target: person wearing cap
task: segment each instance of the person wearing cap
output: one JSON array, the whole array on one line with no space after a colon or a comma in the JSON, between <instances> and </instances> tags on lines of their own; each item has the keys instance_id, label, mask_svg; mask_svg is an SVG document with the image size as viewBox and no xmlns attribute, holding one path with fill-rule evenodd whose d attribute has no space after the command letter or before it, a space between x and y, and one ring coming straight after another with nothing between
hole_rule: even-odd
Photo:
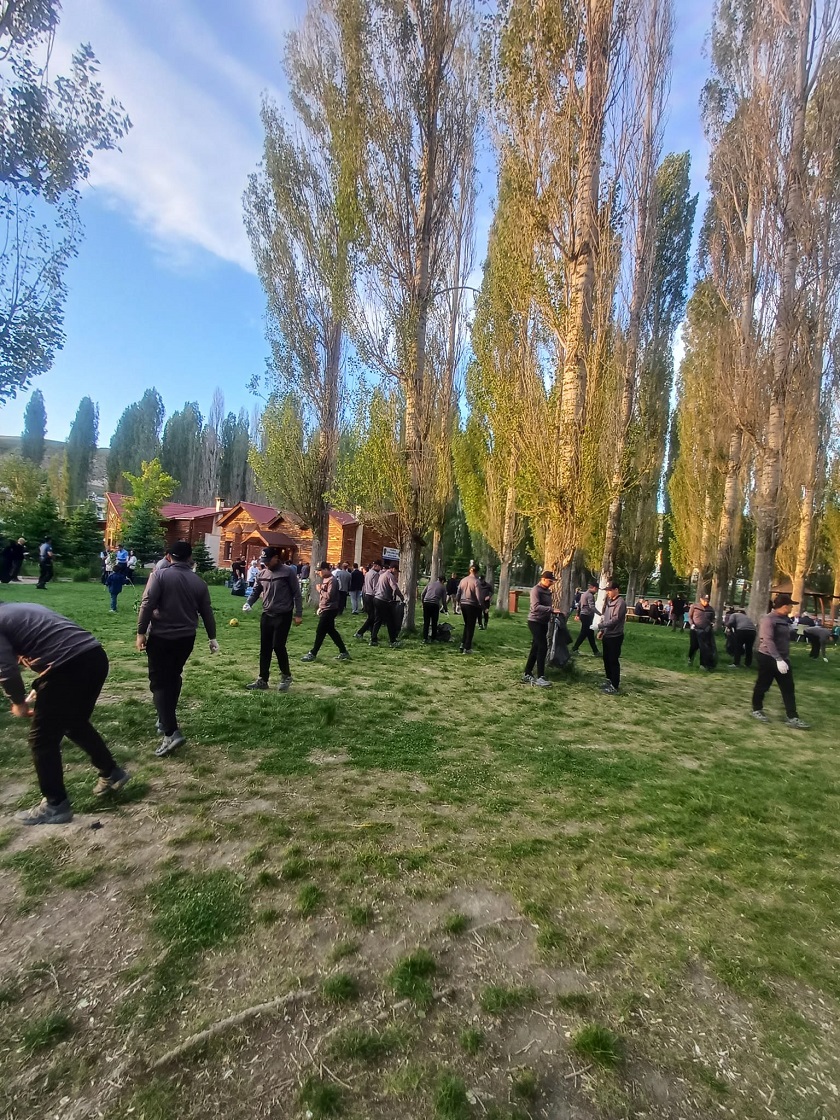
<instances>
[{"instance_id":1,"label":"person wearing cap","mask_svg":"<svg viewBox=\"0 0 840 1120\"><path fill-rule=\"evenodd\" d=\"M165 757L184 744L186 740L178 725L176 710L181 691L183 669L194 648L199 616L204 624L211 654L217 652L216 625L207 585L191 568L192 546L186 541L180 540L171 545L167 552L168 566L154 569L146 585L138 614L136 646L139 651L147 651L149 683L158 717L158 729L164 737L155 752L158 757Z\"/></svg>"},{"instance_id":2,"label":"person wearing cap","mask_svg":"<svg viewBox=\"0 0 840 1120\"><path fill-rule=\"evenodd\" d=\"M48 825L69 823L74 817L63 778L61 743L65 736L84 751L100 775L92 791L98 797L123 788L131 776L119 766L90 720L110 667L102 645L88 631L39 603L4 603L0 605L0 681L10 700L12 716L30 718L29 741L38 782L43 798L39 805L18 815L18 820L25 825ZM20 671L20 663L39 674L34 683L34 705L27 695Z\"/></svg>"},{"instance_id":3,"label":"person wearing cap","mask_svg":"<svg viewBox=\"0 0 840 1120\"><path fill-rule=\"evenodd\" d=\"M423 644L436 641L437 637L438 623L441 609L445 606L447 598L446 586L441 575L430 581L422 594L423 622ZM429 635L431 629L431 639Z\"/></svg>"},{"instance_id":4,"label":"person wearing cap","mask_svg":"<svg viewBox=\"0 0 840 1120\"><path fill-rule=\"evenodd\" d=\"M401 627L404 597L398 585L399 563L393 560L380 574L375 591L375 620L371 635L371 646L377 646L379 632L383 623L388 631L390 648L394 649L399 648L399 635Z\"/></svg>"},{"instance_id":5,"label":"person wearing cap","mask_svg":"<svg viewBox=\"0 0 840 1120\"><path fill-rule=\"evenodd\" d=\"M260 622L259 676L247 688L251 690L267 690L273 653L276 657L281 675L278 691L287 692L292 682L290 663L286 644L292 624L300 625L302 621L302 594L297 574L285 560L285 554L276 548L270 547L263 550L260 559L262 565L254 586L242 610L249 613L260 598L263 604Z\"/></svg>"},{"instance_id":6,"label":"person wearing cap","mask_svg":"<svg viewBox=\"0 0 840 1120\"><path fill-rule=\"evenodd\" d=\"M770 722L763 710L763 701L774 680L778 683L785 709L787 726L797 730L806 730L810 726L798 718L793 678L789 659L790 641L790 631L789 616L793 605L797 605L788 593L779 593L773 598L770 612L759 619L758 632L758 674L752 697L752 716L762 722Z\"/></svg>"},{"instance_id":7,"label":"person wearing cap","mask_svg":"<svg viewBox=\"0 0 840 1120\"><path fill-rule=\"evenodd\" d=\"M744 611L733 608L724 616L724 624L730 636L732 645L731 653L733 658L732 667L739 668L743 657L745 667L750 668L752 664L753 650L757 632L755 624Z\"/></svg>"},{"instance_id":8,"label":"person wearing cap","mask_svg":"<svg viewBox=\"0 0 840 1120\"><path fill-rule=\"evenodd\" d=\"M483 610L483 591L478 566L473 563L470 567L468 575L461 580L456 595L456 604L462 615L464 623L464 628L460 653L469 654L473 653L472 645L476 624Z\"/></svg>"},{"instance_id":9,"label":"person wearing cap","mask_svg":"<svg viewBox=\"0 0 840 1120\"><path fill-rule=\"evenodd\" d=\"M50 536L45 536L44 540L39 547L39 579L35 589L44 590L47 588L47 584L52 580L54 573L54 568L53 563L54 555Z\"/></svg>"},{"instance_id":10,"label":"person wearing cap","mask_svg":"<svg viewBox=\"0 0 840 1120\"><path fill-rule=\"evenodd\" d=\"M592 630L597 612L596 599L599 583L592 578L588 583L586 590L582 592L577 610L581 628L577 638L572 648L572 653L576 653L583 642L588 640L592 652L596 657L600 655Z\"/></svg>"},{"instance_id":11,"label":"person wearing cap","mask_svg":"<svg viewBox=\"0 0 840 1120\"><path fill-rule=\"evenodd\" d=\"M380 558L375 558L365 573L362 592L362 598L366 616L364 624L355 632L354 637L361 640L365 633L374 629L376 614L376 604L375 595L382 568Z\"/></svg>"},{"instance_id":12,"label":"person wearing cap","mask_svg":"<svg viewBox=\"0 0 840 1120\"><path fill-rule=\"evenodd\" d=\"M620 656L623 643L627 610L626 603L620 592L620 585L612 580L607 586L605 603L599 626L598 637L602 642L602 652L605 674L607 679L601 690L609 695L619 693L620 683Z\"/></svg>"},{"instance_id":13,"label":"person wearing cap","mask_svg":"<svg viewBox=\"0 0 840 1120\"><path fill-rule=\"evenodd\" d=\"M319 565L318 570L322 578L319 591L318 620L314 643L311 650L301 658L301 662L314 662L326 636L330 636L339 651L337 659L341 661L349 660L350 656L336 627L336 617L339 612L340 588L334 577L331 566L325 561Z\"/></svg>"},{"instance_id":14,"label":"person wearing cap","mask_svg":"<svg viewBox=\"0 0 840 1120\"><path fill-rule=\"evenodd\" d=\"M712 671L715 666L717 659L714 636L715 610L711 607L708 593L704 592L699 597L699 601L689 607L690 641L688 659L689 665L693 665L695 653L700 652L700 664L707 671Z\"/></svg>"},{"instance_id":15,"label":"person wearing cap","mask_svg":"<svg viewBox=\"0 0 840 1120\"><path fill-rule=\"evenodd\" d=\"M531 646L522 679L522 683L544 688L552 687L552 683L545 678L545 665L548 649L548 631L553 609L552 587L555 581L554 573L549 570L544 570L537 584L532 587L530 594L530 603L527 624L532 636ZM537 676L532 675L536 665Z\"/></svg>"}]
</instances>

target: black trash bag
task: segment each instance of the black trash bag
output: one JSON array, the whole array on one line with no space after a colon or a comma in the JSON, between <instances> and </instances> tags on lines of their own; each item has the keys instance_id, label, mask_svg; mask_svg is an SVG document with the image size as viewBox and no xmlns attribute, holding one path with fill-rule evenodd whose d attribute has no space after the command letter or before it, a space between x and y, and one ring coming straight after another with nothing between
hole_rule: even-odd
<instances>
[{"instance_id":1,"label":"black trash bag","mask_svg":"<svg viewBox=\"0 0 840 1120\"><path fill-rule=\"evenodd\" d=\"M244 597L246 595L247 589L246 581L241 578L234 580L231 589L231 595Z\"/></svg>"},{"instance_id":2,"label":"black trash bag","mask_svg":"<svg viewBox=\"0 0 840 1120\"><path fill-rule=\"evenodd\" d=\"M454 628L449 623L440 623L437 629L436 641L441 642L450 642Z\"/></svg>"},{"instance_id":3,"label":"black trash bag","mask_svg":"<svg viewBox=\"0 0 840 1120\"><path fill-rule=\"evenodd\" d=\"M554 614L549 636L548 665L554 668L561 669L568 665L571 659L570 647L572 638L567 628L565 615L561 613Z\"/></svg>"},{"instance_id":4,"label":"black trash bag","mask_svg":"<svg viewBox=\"0 0 840 1120\"><path fill-rule=\"evenodd\" d=\"M717 665L718 658L714 631L710 629L703 631L698 631L699 655L700 663L701 667L709 670L714 669Z\"/></svg>"}]
</instances>

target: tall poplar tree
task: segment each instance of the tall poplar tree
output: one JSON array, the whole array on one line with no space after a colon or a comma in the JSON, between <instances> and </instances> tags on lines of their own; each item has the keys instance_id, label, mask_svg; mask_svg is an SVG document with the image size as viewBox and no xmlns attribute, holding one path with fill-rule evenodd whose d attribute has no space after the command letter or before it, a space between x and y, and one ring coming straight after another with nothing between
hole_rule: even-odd
<instances>
[{"instance_id":1,"label":"tall poplar tree","mask_svg":"<svg viewBox=\"0 0 840 1120\"><path fill-rule=\"evenodd\" d=\"M176 501L197 505L201 499L202 444L204 423L197 402L187 402L181 411L173 413L164 425L160 448L160 461L164 470L179 480L172 496Z\"/></svg>"},{"instance_id":2,"label":"tall poplar tree","mask_svg":"<svg viewBox=\"0 0 840 1120\"><path fill-rule=\"evenodd\" d=\"M109 490L116 491L127 484L125 478L129 473L140 474L143 461L152 462L160 453L160 438L164 414L163 402L156 390L152 388L146 390L141 400L127 407L121 416L110 442L107 477Z\"/></svg>"},{"instance_id":3,"label":"tall poplar tree","mask_svg":"<svg viewBox=\"0 0 840 1120\"><path fill-rule=\"evenodd\" d=\"M22 457L39 467L43 461L45 446L47 416L42 392L38 389L32 393L24 412L24 428L21 438L20 453Z\"/></svg>"},{"instance_id":4,"label":"tall poplar tree","mask_svg":"<svg viewBox=\"0 0 840 1120\"><path fill-rule=\"evenodd\" d=\"M89 397L84 397L80 403L71 426L65 450L64 474L65 478L67 509L71 510L88 499L88 491L92 467L97 452L98 430L98 408Z\"/></svg>"}]
</instances>

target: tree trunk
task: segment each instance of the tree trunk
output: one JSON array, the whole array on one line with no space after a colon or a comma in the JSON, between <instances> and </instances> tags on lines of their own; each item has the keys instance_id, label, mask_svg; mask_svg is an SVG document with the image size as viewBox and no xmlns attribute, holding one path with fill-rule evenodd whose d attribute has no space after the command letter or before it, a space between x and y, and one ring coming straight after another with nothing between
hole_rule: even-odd
<instances>
[{"instance_id":1,"label":"tree trunk","mask_svg":"<svg viewBox=\"0 0 840 1120\"><path fill-rule=\"evenodd\" d=\"M437 526L433 531L433 539L430 563L430 582L434 582L437 578L440 572L441 564L441 530Z\"/></svg>"},{"instance_id":2,"label":"tree trunk","mask_svg":"<svg viewBox=\"0 0 840 1120\"><path fill-rule=\"evenodd\" d=\"M743 435L739 427L731 434L722 508L718 533L717 552L712 583L711 604L715 611L718 628L722 628L722 614L727 585L731 575L734 546L734 531L739 509L741 460L742 455Z\"/></svg>"},{"instance_id":3,"label":"tree trunk","mask_svg":"<svg viewBox=\"0 0 840 1120\"><path fill-rule=\"evenodd\" d=\"M833 590L833 597L830 609L830 618L832 626L835 624L840 608L840 563L835 563L835 574Z\"/></svg>"},{"instance_id":4,"label":"tree trunk","mask_svg":"<svg viewBox=\"0 0 840 1120\"><path fill-rule=\"evenodd\" d=\"M416 628L416 608L420 558L421 554L421 544L416 537L412 536L401 542L400 557L400 565L401 573L400 586L405 598L405 606L402 629L407 632L413 632Z\"/></svg>"},{"instance_id":5,"label":"tree trunk","mask_svg":"<svg viewBox=\"0 0 840 1120\"><path fill-rule=\"evenodd\" d=\"M625 596L628 606L631 610L637 599L640 580L640 573L639 569L631 569L628 574L627 586Z\"/></svg>"}]
</instances>

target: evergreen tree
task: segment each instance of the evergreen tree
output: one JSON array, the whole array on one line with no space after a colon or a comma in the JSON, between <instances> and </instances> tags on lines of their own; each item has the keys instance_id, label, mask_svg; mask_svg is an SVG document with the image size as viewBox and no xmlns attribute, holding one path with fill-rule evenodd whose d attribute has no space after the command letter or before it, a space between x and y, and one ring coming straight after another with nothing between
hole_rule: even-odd
<instances>
[{"instance_id":1,"label":"evergreen tree","mask_svg":"<svg viewBox=\"0 0 840 1120\"><path fill-rule=\"evenodd\" d=\"M88 489L92 465L97 451L98 427L98 409L90 397L84 397L79 404L75 418L71 426L65 453L65 480L67 508L73 510L88 499Z\"/></svg>"},{"instance_id":2,"label":"evergreen tree","mask_svg":"<svg viewBox=\"0 0 840 1120\"><path fill-rule=\"evenodd\" d=\"M126 478L132 494L125 502L121 537L126 547L135 551L142 565L162 555L165 545L161 515L161 507L170 497L179 482L162 470L159 459L141 463L141 473L136 476L129 473Z\"/></svg>"},{"instance_id":3,"label":"evergreen tree","mask_svg":"<svg viewBox=\"0 0 840 1120\"><path fill-rule=\"evenodd\" d=\"M163 402L156 389L147 389L141 399L125 409L112 436L108 459L108 489L114 491L125 485L124 476L127 472L138 473L144 461L151 461L158 456L160 449L160 438L164 414Z\"/></svg>"},{"instance_id":4,"label":"evergreen tree","mask_svg":"<svg viewBox=\"0 0 840 1120\"><path fill-rule=\"evenodd\" d=\"M125 547L134 550L141 564L145 564L162 556L165 548L165 539L160 515L153 507L143 505L126 514L123 527L122 538Z\"/></svg>"},{"instance_id":5,"label":"evergreen tree","mask_svg":"<svg viewBox=\"0 0 840 1120\"><path fill-rule=\"evenodd\" d=\"M202 538L193 545L192 559L197 572L201 573L211 571L215 569L215 565L204 540Z\"/></svg>"},{"instance_id":6,"label":"evergreen tree","mask_svg":"<svg viewBox=\"0 0 840 1120\"><path fill-rule=\"evenodd\" d=\"M42 492L33 502L25 505L15 505L4 520L4 530L12 538L25 537L30 554L34 552L47 535L51 538L54 552L61 560L65 560L65 532L56 501L48 489Z\"/></svg>"},{"instance_id":7,"label":"evergreen tree","mask_svg":"<svg viewBox=\"0 0 840 1120\"><path fill-rule=\"evenodd\" d=\"M186 402L182 411L172 414L164 428L160 451L162 468L180 481L173 494L174 500L189 503L200 502L202 451L203 419L196 402Z\"/></svg>"},{"instance_id":8,"label":"evergreen tree","mask_svg":"<svg viewBox=\"0 0 840 1120\"><path fill-rule=\"evenodd\" d=\"M43 395L40 390L35 390L32 394L24 412L24 429L22 434L20 450L21 456L38 466L42 463L44 455L47 417Z\"/></svg>"},{"instance_id":9,"label":"evergreen tree","mask_svg":"<svg viewBox=\"0 0 840 1120\"><path fill-rule=\"evenodd\" d=\"M98 557L103 545L102 534L99 524L95 502L88 500L81 503L74 508L67 522L67 556L77 567L83 567Z\"/></svg>"},{"instance_id":10,"label":"evergreen tree","mask_svg":"<svg viewBox=\"0 0 840 1120\"><path fill-rule=\"evenodd\" d=\"M237 417L233 412L227 414L222 427L222 448L219 478L219 494L231 504L246 497L248 482L250 439L248 418L244 408Z\"/></svg>"}]
</instances>

